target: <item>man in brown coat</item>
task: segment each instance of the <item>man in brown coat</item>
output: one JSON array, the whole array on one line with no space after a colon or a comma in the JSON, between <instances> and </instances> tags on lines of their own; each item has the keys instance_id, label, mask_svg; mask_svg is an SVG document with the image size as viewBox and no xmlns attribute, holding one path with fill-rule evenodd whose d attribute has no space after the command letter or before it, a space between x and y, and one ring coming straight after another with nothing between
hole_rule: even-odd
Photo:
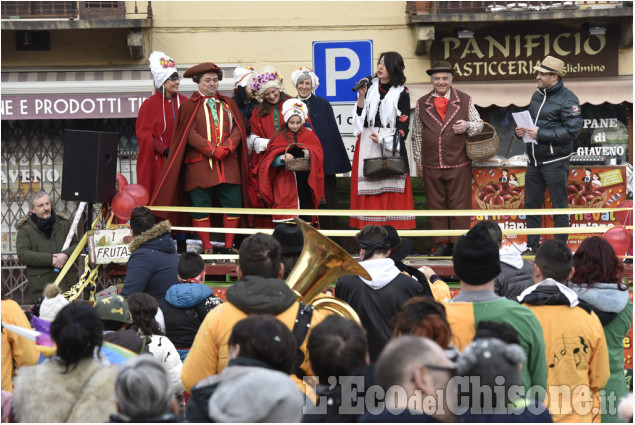
<instances>
[{"instance_id":1,"label":"man in brown coat","mask_svg":"<svg viewBox=\"0 0 635 425\"><path fill-rule=\"evenodd\" d=\"M419 99L417 103L412 132L412 145L414 157L424 182L429 210L439 210L471 209L471 184L472 174L471 164L466 152L467 137L479 133L483 124L470 96L452 87L453 70L449 62L439 61L433 63L431 69L427 71L431 78L433 90ZM469 217L431 217L432 230L469 229ZM432 256L452 256L454 243L459 237L433 236L435 246Z\"/></svg>"},{"instance_id":2,"label":"man in brown coat","mask_svg":"<svg viewBox=\"0 0 635 425\"><path fill-rule=\"evenodd\" d=\"M184 73L184 77L191 77L198 86L199 91L181 105L167 161L150 204L155 205L191 205L195 207L211 207L214 196L223 208L233 208L250 207L244 186L247 181L246 133L243 118L238 108L232 99L218 93L219 82L222 78L222 70L215 64L208 62L191 67ZM193 227L211 227L209 215L205 213L191 213ZM229 229L238 227L239 215L226 213L223 217L223 227ZM157 212L156 215L170 219L172 224L183 224L183 214ZM208 232L197 232L206 253L213 252ZM225 253L238 253L233 246L234 234L225 233Z\"/></svg>"}]
</instances>

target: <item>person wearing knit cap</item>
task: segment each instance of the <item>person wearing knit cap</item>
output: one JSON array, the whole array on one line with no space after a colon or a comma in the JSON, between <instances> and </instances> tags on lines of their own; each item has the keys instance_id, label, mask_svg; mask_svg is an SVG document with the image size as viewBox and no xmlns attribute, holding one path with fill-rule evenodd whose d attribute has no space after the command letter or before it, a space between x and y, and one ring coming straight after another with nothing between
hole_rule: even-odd
<instances>
[{"instance_id":1,"label":"person wearing knit cap","mask_svg":"<svg viewBox=\"0 0 635 425\"><path fill-rule=\"evenodd\" d=\"M244 119L247 134L250 134L251 130L250 121L254 108L258 106L258 102L254 96L249 84L251 81L255 70L251 65L246 67L236 67L233 72L234 90L233 99L237 105Z\"/></svg>"},{"instance_id":2,"label":"person wearing knit cap","mask_svg":"<svg viewBox=\"0 0 635 425\"><path fill-rule=\"evenodd\" d=\"M288 99L283 105L281 112L285 122L281 130L273 135L263 155L258 171L258 187L260 195L268 207L279 209L313 209L318 207L324 193L323 154L321 145L316 135L309 129L304 126L307 116L306 104L297 99ZM310 162L310 170L300 171L288 171L285 166L287 161L291 161L296 158L307 158ZM287 221L297 216L289 215L273 215L271 219L275 222ZM301 216L303 220L318 225L317 217Z\"/></svg>"},{"instance_id":3,"label":"person wearing knit cap","mask_svg":"<svg viewBox=\"0 0 635 425\"><path fill-rule=\"evenodd\" d=\"M468 136L479 134L484 126L471 96L452 87L454 70L451 64L445 61L435 61L426 73L430 76L433 89L417 101L413 118L412 135L412 150L415 162L425 186L427 202L429 210L462 210L471 208L471 190L472 172L471 163L466 151ZM430 218L431 228L438 231L465 229L470 227L470 219L466 216L445 215ZM453 247L458 237L441 234L433 237L435 246L432 256L451 256Z\"/></svg>"},{"instance_id":4,"label":"person wearing knit cap","mask_svg":"<svg viewBox=\"0 0 635 425\"><path fill-rule=\"evenodd\" d=\"M525 391L535 385L534 390L546 387L547 377L547 370L545 354L545 344L540 323L530 309L506 298L500 297L494 293L494 280L500 271L498 247L483 224L477 223L469 232L458 239L454 251L453 259L454 273L460 280L460 293L452 299L445 302L447 317L454 335L454 341L458 349L462 351L473 339L477 325L481 321L505 322L513 326L517 331L527 359L523 364L522 373Z\"/></svg>"},{"instance_id":5,"label":"person wearing knit cap","mask_svg":"<svg viewBox=\"0 0 635 425\"><path fill-rule=\"evenodd\" d=\"M191 67L184 73L184 77L191 77L198 86L198 90L182 106L178 116L172 145L166 166L161 175L150 205L162 205L204 207L212 207L213 198L217 199L221 207L231 209L251 206L247 194L248 170L246 132L241 113L234 101L218 92L219 83L223 76L222 70L214 63L206 62ZM173 225L191 225L201 228L212 227L208 213L192 212L189 222L187 214L158 211L156 215L163 218L168 218ZM224 253L237 253L234 243L235 234L230 230L239 226L239 215L235 213L223 214L222 225L226 230ZM201 230L197 233L202 242L206 254L213 252L209 232Z\"/></svg>"},{"instance_id":6,"label":"person wearing knit cap","mask_svg":"<svg viewBox=\"0 0 635 425\"><path fill-rule=\"evenodd\" d=\"M467 403L460 408L464 412L457 412L457 421L469 423L477 422L488 423L492 422L513 423L542 422L551 423L552 419L546 407L540 402L532 401L517 393L514 388L522 385L521 367L526 357L522 347L518 344L505 342L494 337L476 339L467 346L457 363L457 379L459 387L459 392L463 395L468 394Z\"/></svg>"},{"instance_id":7,"label":"person wearing knit cap","mask_svg":"<svg viewBox=\"0 0 635 425\"><path fill-rule=\"evenodd\" d=\"M600 410L614 415L616 410L616 399L604 398L605 405L600 405L600 392L606 384L610 376L609 355L605 334L602 324L591 305L580 301L576 292L566 285L574 272L572 265L572 253L562 240L551 239L544 242L538 250L533 267L533 277L536 284L524 290L518 297L518 301L532 310L541 324L546 345L545 352L548 359L547 390L548 405L555 422L599 422ZM585 411L575 407L585 405L596 407ZM571 390L565 393L561 389L567 387Z\"/></svg>"},{"instance_id":8,"label":"person wearing knit cap","mask_svg":"<svg viewBox=\"0 0 635 425\"><path fill-rule=\"evenodd\" d=\"M311 122L314 130L320 141L324 155L324 162L323 166L325 177L325 200L327 209L337 209L336 174L351 172L351 164L331 105L327 100L314 94L319 84L319 79L310 67L302 67L292 73L291 79L298 93L297 97L307 105ZM321 217L321 225L330 228L337 228L337 217L326 217Z\"/></svg>"},{"instance_id":9,"label":"person wearing knit cap","mask_svg":"<svg viewBox=\"0 0 635 425\"><path fill-rule=\"evenodd\" d=\"M43 300L40 306L40 312L39 317L45 320L52 322L59 311L64 307L70 303L61 293L60 289L54 284L52 283L46 286L44 293L45 298Z\"/></svg>"},{"instance_id":10,"label":"person wearing knit cap","mask_svg":"<svg viewBox=\"0 0 635 425\"><path fill-rule=\"evenodd\" d=\"M163 52L153 51L149 58L150 67L153 77L154 94L143 102L140 108L136 123L136 134L139 151L137 158L137 183L145 187L150 197L152 196L168 155L177 115L181 104L188 99L179 93L180 77L174 60Z\"/></svg>"},{"instance_id":11,"label":"person wearing knit cap","mask_svg":"<svg viewBox=\"0 0 635 425\"><path fill-rule=\"evenodd\" d=\"M360 264L371 276L372 280L367 280L359 276L345 276L339 279L336 284L335 293L337 297L346 302L355 310L367 332L369 353L371 361L375 361L384 347L390 339L393 331L390 320L399 310L406 301L415 296L424 295L422 285L414 279L402 273L390 257L390 246L386 229L382 226L367 225L358 232L356 237L360 250Z\"/></svg>"},{"instance_id":12,"label":"person wearing knit cap","mask_svg":"<svg viewBox=\"0 0 635 425\"><path fill-rule=\"evenodd\" d=\"M282 108L283 103L290 98L284 91L284 79L278 70L271 66L265 66L261 70L253 72L249 87L259 103L255 108L250 119L251 132L248 136L247 142L249 155L249 196L253 206L264 207L265 203L259 192L257 177L259 167L270 139L275 133L281 130L284 123Z\"/></svg>"}]
</instances>

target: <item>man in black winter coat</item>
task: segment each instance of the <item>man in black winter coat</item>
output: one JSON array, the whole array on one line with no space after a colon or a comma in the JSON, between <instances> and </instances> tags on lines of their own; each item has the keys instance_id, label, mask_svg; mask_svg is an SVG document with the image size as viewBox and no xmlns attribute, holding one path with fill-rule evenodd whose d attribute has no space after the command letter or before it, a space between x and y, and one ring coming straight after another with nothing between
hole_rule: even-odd
<instances>
[{"instance_id":1,"label":"man in black winter coat","mask_svg":"<svg viewBox=\"0 0 635 425\"><path fill-rule=\"evenodd\" d=\"M358 276L345 276L339 279L335 288L335 296L349 304L359 316L363 326L367 332L370 360L374 362L392 335L393 328L390 322L392 318L406 301L415 296L423 295L423 287L418 281L404 274L396 267L394 261L388 257L391 253L388 238L388 232L382 226L366 225L356 236L360 249L361 264L371 276L372 282Z\"/></svg>"},{"instance_id":2,"label":"man in black winter coat","mask_svg":"<svg viewBox=\"0 0 635 425\"><path fill-rule=\"evenodd\" d=\"M561 60L548 55L540 65L533 67L537 72L538 87L530 102L529 111L534 123L534 128L516 127L515 132L518 137L522 137L526 133L538 143L527 143L528 165L525 177L525 207L529 209L538 209L543 207L545 189L549 190L553 208L566 208L568 204L567 199L567 187L572 146L581 131L583 123L579 100L571 91L564 87L563 82L565 63ZM539 247L540 235L527 235L527 249L524 254L535 254ZM568 214L554 215L554 227L569 227ZM531 215L527 217L527 228L541 228L542 216ZM567 242L568 234L556 234L554 238Z\"/></svg>"},{"instance_id":3,"label":"man in black winter coat","mask_svg":"<svg viewBox=\"0 0 635 425\"><path fill-rule=\"evenodd\" d=\"M163 300L169 287L177 281L178 277L177 269L179 258L176 250L175 243L170 234L171 229L170 222L166 220L156 224L152 211L145 207L136 207L131 213L130 226L133 233L133 239L130 245L131 255L127 264L127 273L121 294L124 298L136 292L145 292L154 297L159 303Z\"/></svg>"}]
</instances>

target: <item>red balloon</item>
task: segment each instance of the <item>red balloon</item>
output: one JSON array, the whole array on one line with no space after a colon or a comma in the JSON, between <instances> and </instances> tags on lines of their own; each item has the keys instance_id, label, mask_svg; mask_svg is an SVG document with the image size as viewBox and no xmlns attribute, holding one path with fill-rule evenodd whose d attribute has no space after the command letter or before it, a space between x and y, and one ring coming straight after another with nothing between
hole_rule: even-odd
<instances>
[{"instance_id":1,"label":"red balloon","mask_svg":"<svg viewBox=\"0 0 635 425\"><path fill-rule=\"evenodd\" d=\"M633 244L631 243L629 248L627 252L627 255L632 256L633 254ZM631 229L629 229L630 237L631 235L631 241L633 238L633 230Z\"/></svg>"},{"instance_id":2,"label":"red balloon","mask_svg":"<svg viewBox=\"0 0 635 425\"><path fill-rule=\"evenodd\" d=\"M116 176L117 190L120 190L127 185L128 185L128 182L125 176L119 173L117 173Z\"/></svg>"},{"instance_id":3,"label":"red balloon","mask_svg":"<svg viewBox=\"0 0 635 425\"><path fill-rule=\"evenodd\" d=\"M144 186L137 184L127 184L121 191L129 195L134 198L138 201L138 205L143 206L147 205L149 201L149 196L148 192Z\"/></svg>"},{"instance_id":4,"label":"red balloon","mask_svg":"<svg viewBox=\"0 0 635 425\"><path fill-rule=\"evenodd\" d=\"M112 206L112 210L116 217L124 222L130 219L131 214L133 209L139 205L138 201L130 195L120 191L115 193L111 202Z\"/></svg>"},{"instance_id":5,"label":"red balloon","mask_svg":"<svg viewBox=\"0 0 635 425\"><path fill-rule=\"evenodd\" d=\"M619 211L614 213L615 216L619 223L625 226L633 225L633 200L626 200L622 202L616 207L623 208L630 208L626 211Z\"/></svg>"},{"instance_id":6,"label":"red balloon","mask_svg":"<svg viewBox=\"0 0 635 425\"><path fill-rule=\"evenodd\" d=\"M633 236L625 227L621 226L615 226L605 232L604 237L611 245L615 251L618 256L626 254L632 248Z\"/></svg>"}]
</instances>

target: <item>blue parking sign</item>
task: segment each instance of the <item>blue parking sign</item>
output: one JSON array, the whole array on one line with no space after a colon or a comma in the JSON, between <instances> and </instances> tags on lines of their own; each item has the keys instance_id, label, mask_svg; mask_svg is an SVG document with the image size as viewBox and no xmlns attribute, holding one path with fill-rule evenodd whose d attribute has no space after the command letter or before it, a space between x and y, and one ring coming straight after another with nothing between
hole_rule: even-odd
<instances>
[{"instance_id":1,"label":"blue parking sign","mask_svg":"<svg viewBox=\"0 0 635 425\"><path fill-rule=\"evenodd\" d=\"M331 102L354 102L357 98L357 94L351 90L360 79L373 74L373 53L372 49L373 45L372 40L358 40L356 41L337 41L313 42L313 66L315 73L319 78L320 84L316 91L316 95L320 96Z\"/></svg>"}]
</instances>

